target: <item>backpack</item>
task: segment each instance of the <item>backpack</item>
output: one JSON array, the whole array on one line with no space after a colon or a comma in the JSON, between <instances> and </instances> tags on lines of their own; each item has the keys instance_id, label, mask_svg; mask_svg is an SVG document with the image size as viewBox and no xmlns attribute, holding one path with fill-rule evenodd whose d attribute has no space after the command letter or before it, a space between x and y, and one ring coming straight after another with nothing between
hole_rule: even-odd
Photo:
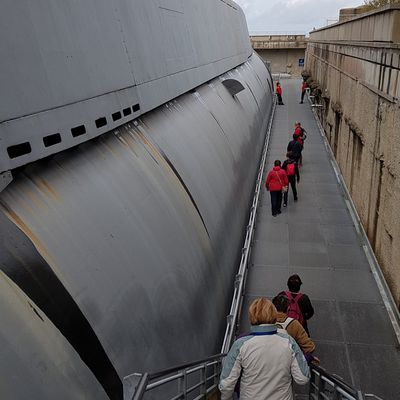
<instances>
[{"instance_id":1,"label":"backpack","mask_svg":"<svg viewBox=\"0 0 400 400\"><path fill-rule=\"evenodd\" d=\"M286 167L288 177L289 176L294 176L295 174L295 164L293 163L288 163Z\"/></svg>"},{"instance_id":2,"label":"backpack","mask_svg":"<svg viewBox=\"0 0 400 400\"><path fill-rule=\"evenodd\" d=\"M287 317L285 321L281 322L276 322L276 326L277 325L282 329L283 329L287 331L287 328L290 323L294 320L294 318L288 317Z\"/></svg>"},{"instance_id":3,"label":"backpack","mask_svg":"<svg viewBox=\"0 0 400 400\"><path fill-rule=\"evenodd\" d=\"M287 313L288 316L298 320L302 326L303 325L304 325L305 320L298 303L303 294L301 293L297 293L295 297L293 297L292 293L288 291L285 291L285 295L286 295L290 302L290 304L288 308Z\"/></svg>"}]
</instances>

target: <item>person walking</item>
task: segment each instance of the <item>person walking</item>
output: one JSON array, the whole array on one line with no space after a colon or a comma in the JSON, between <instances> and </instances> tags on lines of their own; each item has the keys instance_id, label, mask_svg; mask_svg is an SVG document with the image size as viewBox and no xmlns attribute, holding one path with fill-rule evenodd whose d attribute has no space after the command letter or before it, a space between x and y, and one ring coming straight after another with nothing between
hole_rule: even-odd
<instances>
[{"instance_id":1,"label":"person walking","mask_svg":"<svg viewBox=\"0 0 400 400\"><path fill-rule=\"evenodd\" d=\"M288 183L288 178L285 171L281 167L281 160L275 160L273 169L268 173L265 184L266 189L270 192L271 200L271 204L272 216L276 216L281 213L282 195L282 191L287 191Z\"/></svg>"},{"instance_id":2,"label":"person walking","mask_svg":"<svg viewBox=\"0 0 400 400\"><path fill-rule=\"evenodd\" d=\"M284 105L284 104L282 100L282 89L279 82L277 82L276 85L276 93L278 100L278 105Z\"/></svg>"},{"instance_id":3,"label":"person walking","mask_svg":"<svg viewBox=\"0 0 400 400\"><path fill-rule=\"evenodd\" d=\"M277 320L276 325L282 329L286 330L289 335L294 339L301 349L306 359L309 363L313 361L319 363L319 359L312 354L315 350L316 347L314 342L310 338L304 328L299 321L287 315L287 311L289 307L290 303L289 299L284 295L277 295L272 301L277 310Z\"/></svg>"},{"instance_id":4,"label":"person walking","mask_svg":"<svg viewBox=\"0 0 400 400\"><path fill-rule=\"evenodd\" d=\"M306 81L304 79L301 86L301 99L300 104L303 104L304 97L306 92L306 90L308 87L308 85Z\"/></svg>"},{"instance_id":5,"label":"person walking","mask_svg":"<svg viewBox=\"0 0 400 400\"><path fill-rule=\"evenodd\" d=\"M306 130L301 126L301 122L297 121L295 123L295 129L294 131L293 138L296 138L297 142L301 145L301 148L300 157L298 161L298 165L301 166L302 164L302 152L304 149L304 142L307 136L306 134Z\"/></svg>"},{"instance_id":6,"label":"person walking","mask_svg":"<svg viewBox=\"0 0 400 400\"><path fill-rule=\"evenodd\" d=\"M240 400L293 400L292 379L298 384L303 385L307 384L310 378L310 370L303 354L295 340L285 332L278 332L278 328L275 324L277 317L276 309L269 299L259 298L253 301L249 308L249 317L251 325L251 330L250 334L239 338L235 341L226 357L223 361L223 365L219 385L222 400L231 400L236 383L240 380Z\"/></svg>"},{"instance_id":7,"label":"person walking","mask_svg":"<svg viewBox=\"0 0 400 400\"><path fill-rule=\"evenodd\" d=\"M289 299L290 303L287 313L289 317L292 317L296 319L301 323L308 335L309 333L307 322L314 314L314 310L310 300L306 294L300 293L300 289L302 282L299 275L295 274L288 278L287 285L289 290L280 292L279 295L285 295Z\"/></svg>"},{"instance_id":8,"label":"person walking","mask_svg":"<svg viewBox=\"0 0 400 400\"><path fill-rule=\"evenodd\" d=\"M293 138L288 144L287 148L287 152L291 154L291 158L297 162L299 162L300 158L301 158L302 146L298 141L298 136L295 134L293 134Z\"/></svg>"},{"instance_id":9,"label":"person walking","mask_svg":"<svg viewBox=\"0 0 400 400\"><path fill-rule=\"evenodd\" d=\"M297 193L296 182L299 183L300 179L300 175L298 165L296 161L292 157L289 151L286 155L287 159L283 162L282 168L286 173L288 177L288 180L292 189L294 200L295 202L298 201L298 197ZM283 193L283 207L286 207L288 202L288 196L289 190Z\"/></svg>"},{"instance_id":10,"label":"person walking","mask_svg":"<svg viewBox=\"0 0 400 400\"><path fill-rule=\"evenodd\" d=\"M304 146L304 142L307 136L306 131L301 125L301 123L300 121L296 121L294 127L294 135L295 135L298 142L303 146Z\"/></svg>"}]
</instances>

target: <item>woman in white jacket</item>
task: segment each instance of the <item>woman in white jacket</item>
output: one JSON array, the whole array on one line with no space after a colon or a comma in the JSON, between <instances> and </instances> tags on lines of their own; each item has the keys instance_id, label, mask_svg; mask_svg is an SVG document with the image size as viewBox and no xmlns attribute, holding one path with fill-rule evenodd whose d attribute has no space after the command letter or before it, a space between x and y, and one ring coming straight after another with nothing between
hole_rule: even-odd
<instances>
[{"instance_id":1,"label":"woman in white jacket","mask_svg":"<svg viewBox=\"0 0 400 400\"><path fill-rule=\"evenodd\" d=\"M260 298L253 301L249 309L249 316L251 324L251 333L236 340L224 361L219 387L221 394L221 400L228 400L232 399L235 386L240 377L240 400L293 400L292 379L299 385L308 383L310 376L310 370L301 350L295 341L288 334L278 332L276 324L277 312L273 304L268 299Z\"/></svg>"}]
</instances>

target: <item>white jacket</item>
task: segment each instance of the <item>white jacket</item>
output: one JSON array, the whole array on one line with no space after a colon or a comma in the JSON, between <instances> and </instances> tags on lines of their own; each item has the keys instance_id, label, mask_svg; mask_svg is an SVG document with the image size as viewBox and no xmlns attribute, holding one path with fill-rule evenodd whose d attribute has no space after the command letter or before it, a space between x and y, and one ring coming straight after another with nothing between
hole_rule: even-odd
<instances>
[{"instance_id":1,"label":"white jacket","mask_svg":"<svg viewBox=\"0 0 400 400\"><path fill-rule=\"evenodd\" d=\"M224 360L219 387L221 394L221 400L231 400L236 383L240 379L240 400L292 400L292 378L300 385L308 383L310 376L310 370L301 350L295 341L287 333L277 332L277 325L260 325L251 327L251 334L236 340L228 354Z\"/></svg>"}]
</instances>

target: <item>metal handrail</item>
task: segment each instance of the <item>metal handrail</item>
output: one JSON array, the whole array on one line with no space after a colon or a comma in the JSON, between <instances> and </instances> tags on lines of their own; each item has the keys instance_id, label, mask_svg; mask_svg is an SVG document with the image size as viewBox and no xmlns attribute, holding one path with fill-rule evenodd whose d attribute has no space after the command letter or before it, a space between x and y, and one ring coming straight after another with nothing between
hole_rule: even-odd
<instances>
[{"instance_id":1,"label":"metal handrail","mask_svg":"<svg viewBox=\"0 0 400 400\"><path fill-rule=\"evenodd\" d=\"M249 222L246 228L246 232L245 241L242 249L242 253L238 271L235 278L234 291L229 315L227 317L227 325L221 350L221 353L226 353L228 352L234 338L236 329L236 324L240 310L242 301L242 297L247 274L248 262L250 258L251 246L253 240L255 224L256 214L258 206L261 188L263 183L263 178L266 158L272 126L274 113L276 106L276 99L274 96L274 100L265 140L257 178L253 200L250 212Z\"/></svg>"},{"instance_id":2,"label":"metal handrail","mask_svg":"<svg viewBox=\"0 0 400 400\"><path fill-rule=\"evenodd\" d=\"M204 363L220 359L226 355L225 353L218 353L220 354L213 355L209 357L195 361L182 364L166 369L156 372L149 373L149 379L156 379L162 376L168 375L181 370L191 368L197 366Z\"/></svg>"},{"instance_id":3,"label":"metal handrail","mask_svg":"<svg viewBox=\"0 0 400 400\"><path fill-rule=\"evenodd\" d=\"M311 377L309 394L309 398L315 400L323 399L326 400L365 400L370 399L383 400L374 394L366 394L352 387L339 377L329 373L322 367L312 364L310 368L311 372Z\"/></svg>"},{"instance_id":4,"label":"metal handrail","mask_svg":"<svg viewBox=\"0 0 400 400\"><path fill-rule=\"evenodd\" d=\"M257 178L253 200L250 212L249 222L246 228L246 233L244 245L242 249L242 254L238 272L235 278L235 286L233 298L229 314L227 318L227 325L223 343L221 353L204 359L180 365L156 372L143 374L137 373L126 376L123 381L124 387L124 400L141 400L146 392L167 383L177 380L183 380L184 384L183 391L170 400L184 398L186 394L202 386L203 386L203 393L196 398L200 399L217 388L217 383L220 373L223 358L228 351L235 334L236 323L240 309L244 285L254 232L255 220L263 178L265 164L273 118L276 106L276 100L274 100L265 140ZM202 381L188 388L186 376L193 373L203 371ZM214 374L207 376L205 370L213 365L215 368ZM207 388L207 382L214 378L214 384Z\"/></svg>"},{"instance_id":5,"label":"metal handrail","mask_svg":"<svg viewBox=\"0 0 400 400\"><path fill-rule=\"evenodd\" d=\"M336 376L330 374L323 368L319 366L313 365L311 367L310 397L313 398L313 392L315 389L315 394L317 395L316 400L324 397L323 393L326 389L327 386L331 388L342 395L346 399L353 400L357 400L361 399L358 391L350 386L340 378Z\"/></svg>"},{"instance_id":6,"label":"metal handrail","mask_svg":"<svg viewBox=\"0 0 400 400\"><path fill-rule=\"evenodd\" d=\"M127 376L123 379L124 395L124 400L141 400L146 392L150 391L156 388L171 382L178 381L179 385L178 390L179 393L169 400L184 399L186 395L200 388L201 393L195 399L205 399L207 395L217 388L223 357L227 354L221 353L203 359L179 365L166 369L154 372L146 373L135 373ZM197 383L189 387L187 377L197 372L202 376ZM214 373L207 373L207 369L213 367ZM210 383L211 379L214 383Z\"/></svg>"}]
</instances>

